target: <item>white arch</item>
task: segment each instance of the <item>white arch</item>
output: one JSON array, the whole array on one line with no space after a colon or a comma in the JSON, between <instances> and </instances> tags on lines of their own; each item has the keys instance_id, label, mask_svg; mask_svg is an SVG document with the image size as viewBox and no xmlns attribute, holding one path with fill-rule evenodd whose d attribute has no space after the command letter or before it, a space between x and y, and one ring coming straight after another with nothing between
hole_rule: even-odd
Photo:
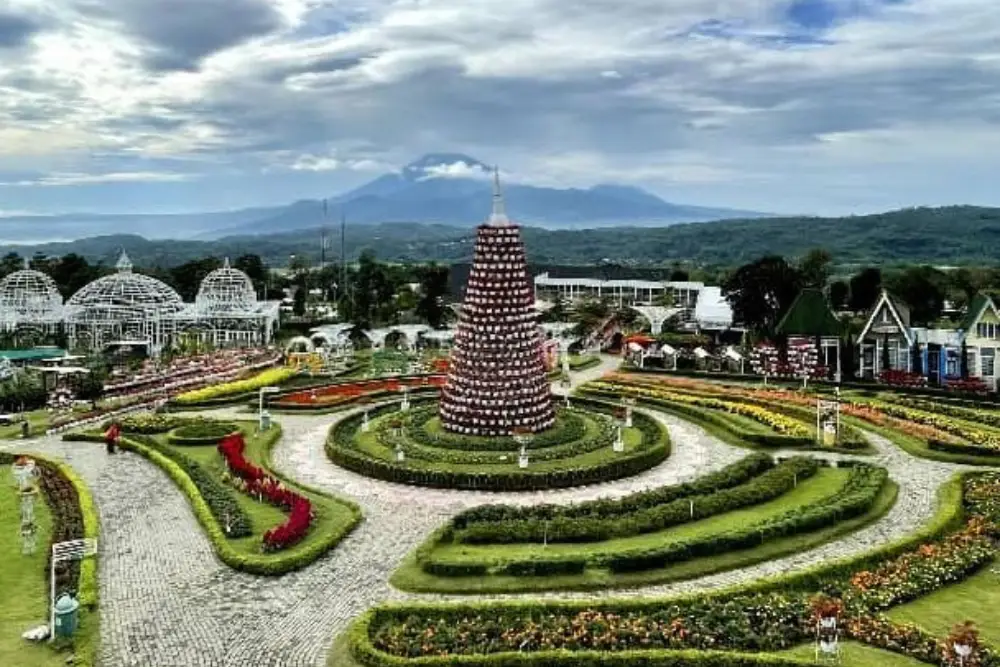
<instances>
[{"instance_id":1,"label":"white arch","mask_svg":"<svg viewBox=\"0 0 1000 667\"><path fill-rule=\"evenodd\" d=\"M668 319L682 311L682 309L669 307L655 306L636 306L634 305L629 307L638 313L650 323L652 335L658 335L662 333L663 325Z\"/></svg>"}]
</instances>

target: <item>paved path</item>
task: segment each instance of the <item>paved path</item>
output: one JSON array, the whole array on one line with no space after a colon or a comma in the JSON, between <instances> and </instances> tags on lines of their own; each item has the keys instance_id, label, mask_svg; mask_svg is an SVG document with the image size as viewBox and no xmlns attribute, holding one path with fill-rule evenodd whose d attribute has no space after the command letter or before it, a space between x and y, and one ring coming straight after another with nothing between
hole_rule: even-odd
<instances>
[{"instance_id":1,"label":"paved path","mask_svg":"<svg viewBox=\"0 0 1000 667\"><path fill-rule=\"evenodd\" d=\"M601 497L616 497L644 489L691 480L743 458L748 452L728 446L686 422L656 412L654 416L668 427L674 444L673 455L663 464L632 478L588 487L531 493L466 492L418 488L377 481L337 468L324 457L323 446L329 427L344 415L280 415L285 435L274 451L275 467L297 480L359 502L367 518L335 551L304 570L274 579L239 574L217 562L183 495L159 469L133 454L106 455L102 445L43 438L20 447L67 460L92 488L101 519L100 568L102 622L101 667L138 666L322 666L331 641L357 614L386 599L441 599L445 596L407 594L392 589L387 581L405 556L455 512L483 503L570 503ZM611 593L531 594L525 597L645 596L725 586L807 566L828 559L862 551L907 534L933 514L935 489L960 467L911 457L874 435L878 463L887 466L900 487L900 499L888 515L871 526L820 548L760 565L680 583ZM600 366L575 375L573 386L616 368L617 358L604 358Z\"/></svg>"}]
</instances>

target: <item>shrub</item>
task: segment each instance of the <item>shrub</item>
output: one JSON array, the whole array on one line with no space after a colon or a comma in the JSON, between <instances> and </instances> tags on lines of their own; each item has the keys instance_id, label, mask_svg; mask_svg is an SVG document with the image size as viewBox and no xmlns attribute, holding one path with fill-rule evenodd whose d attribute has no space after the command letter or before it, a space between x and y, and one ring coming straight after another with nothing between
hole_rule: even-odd
<instances>
[{"instance_id":1,"label":"shrub","mask_svg":"<svg viewBox=\"0 0 1000 667\"><path fill-rule=\"evenodd\" d=\"M235 424L222 422L208 421L201 421L187 424L174 429L169 436L169 441L173 444L182 446L205 445L217 444L222 438L240 430Z\"/></svg>"},{"instance_id":2,"label":"shrub","mask_svg":"<svg viewBox=\"0 0 1000 667\"><path fill-rule=\"evenodd\" d=\"M600 516L576 515L570 518L555 514L552 519L509 520L493 523L480 522L455 532L454 541L474 544L536 542L546 538L552 542L594 542L658 531L678 524L701 519L772 500L789 491L800 481L812 476L819 468L818 462L809 458L792 458L741 485L702 495L693 495L636 510L611 513Z\"/></svg>"}]
</instances>

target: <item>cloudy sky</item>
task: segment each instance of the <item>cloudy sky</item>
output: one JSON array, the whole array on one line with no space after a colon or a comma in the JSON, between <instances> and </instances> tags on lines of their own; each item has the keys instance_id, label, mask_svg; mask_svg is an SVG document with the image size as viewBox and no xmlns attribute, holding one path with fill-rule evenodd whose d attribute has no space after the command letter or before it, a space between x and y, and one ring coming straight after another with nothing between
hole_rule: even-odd
<instances>
[{"instance_id":1,"label":"cloudy sky","mask_svg":"<svg viewBox=\"0 0 1000 667\"><path fill-rule=\"evenodd\" d=\"M335 195L429 152L458 151L500 166L514 180L557 186L584 186L608 181L640 185L674 202L781 212L832 214L951 203L1000 204L1000 13L995 0L303 0L0 0L0 212L217 210Z\"/></svg>"}]
</instances>

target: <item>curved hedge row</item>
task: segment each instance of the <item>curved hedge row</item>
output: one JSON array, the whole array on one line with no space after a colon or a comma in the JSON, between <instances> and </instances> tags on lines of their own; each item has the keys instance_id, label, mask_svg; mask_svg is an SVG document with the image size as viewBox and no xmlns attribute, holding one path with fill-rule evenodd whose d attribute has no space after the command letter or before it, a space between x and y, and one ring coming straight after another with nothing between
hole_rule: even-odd
<instances>
[{"instance_id":1,"label":"curved hedge row","mask_svg":"<svg viewBox=\"0 0 1000 667\"><path fill-rule=\"evenodd\" d=\"M226 436L239 430L235 424L222 422L205 421L201 423L190 423L174 429L169 434L168 439L171 444L182 446L215 445Z\"/></svg>"},{"instance_id":2,"label":"curved hedge row","mask_svg":"<svg viewBox=\"0 0 1000 667\"><path fill-rule=\"evenodd\" d=\"M606 568L614 573L627 573L661 568L670 564L710 555L752 547L764 543L770 538L777 538L813 531L865 513L873 506L888 478L887 470L864 464L853 466L847 482L835 495L796 509L758 524L693 539L650 548L630 549L600 553L541 556L507 560L498 563L436 558L425 551L418 551L418 561L423 571L432 575L445 577L521 574L547 575L566 567L587 567Z\"/></svg>"},{"instance_id":3,"label":"curved hedge row","mask_svg":"<svg viewBox=\"0 0 1000 667\"><path fill-rule=\"evenodd\" d=\"M816 459L797 457L786 461L739 486L718 490L713 493L689 496L649 507L597 517L580 516L564 517L556 515L551 519L518 519L487 523L479 522L453 532L452 541L457 543L480 544L500 544L530 542L595 542L644 534L770 501L792 490L798 482L814 475L820 467Z\"/></svg>"},{"instance_id":4,"label":"curved hedge row","mask_svg":"<svg viewBox=\"0 0 1000 667\"><path fill-rule=\"evenodd\" d=\"M218 557L231 568L256 575L277 576L306 567L331 550L355 528L362 518L360 509L356 504L337 500L351 509L355 519L340 531L331 533L310 543L306 547L287 554L244 554L237 551L227 542L232 535L227 536L209 504L185 468L172 457L164 453L168 450L149 438L141 438L128 434L120 440L121 448L137 453L161 468L174 482L187 497L198 521L206 532ZM64 434L63 440L103 441L101 434L79 433ZM275 425L271 428L274 436L266 445L268 452L280 435L280 428ZM327 494L308 489L321 495Z\"/></svg>"},{"instance_id":5,"label":"curved hedge row","mask_svg":"<svg viewBox=\"0 0 1000 667\"><path fill-rule=\"evenodd\" d=\"M776 592L779 604L791 595L817 591L837 594L855 572L874 567L928 542L937 540L960 525L963 518L962 487L963 475L957 474L938 490L939 508L930 522L904 538L864 553L826 562L803 570L712 591L665 598L596 600L585 603L569 600L444 603L418 603L376 607L355 621L348 634L348 645L353 657L365 667L408 667L415 664L430 667L568 667L572 665L627 667L769 667L813 664L778 656L712 651L673 651L643 646L612 653L604 651L555 649L493 654L448 652L435 656L421 655L410 658L388 653L373 641L380 633L391 631L393 625L411 619L433 618L438 636L453 636L442 624L465 620L473 624L485 620L492 621L501 633L504 629L500 621L511 613L540 620L553 613L575 614L585 609L610 612L622 616L632 613L671 614L694 600L723 603L727 609L733 601L743 610L743 597ZM647 634L641 632L623 636L642 639ZM719 617L714 608L711 614L701 614L700 618ZM714 636L726 639L728 627ZM785 646L799 642L788 641Z\"/></svg>"},{"instance_id":6,"label":"curved hedge row","mask_svg":"<svg viewBox=\"0 0 1000 667\"><path fill-rule=\"evenodd\" d=\"M670 448L667 432L658 422L645 416L641 418L636 415L635 425L642 433L643 443L636 449L594 466L547 471L520 471L475 473L463 471L416 469L390 461L375 458L357 450L354 441L355 434L360 428L363 416L355 413L332 427L326 446L327 457L336 464L363 475L391 482L430 487L506 491L522 491L579 486L607 481L633 475L657 465L668 457ZM374 409L375 415L399 408L391 403ZM614 407L599 403L602 409L610 410Z\"/></svg>"},{"instance_id":7,"label":"curved hedge row","mask_svg":"<svg viewBox=\"0 0 1000 667\"><path fill-rule=\"evenodd\" d=\"M521 446L511 437L490 437L470 436L445 432L431 433L426 430L426 422L436 417L435 410L426 408L414 411L403 419L404 432L414 443L437 449L454 449L467 452L474 451L518 451ZM527 450L550 448L576 441L584 437L586 430L586 426L582 418L570 411L557 409L556 422L553 427L533 436L525 446Z\"/></svg>"},{"instance_id":8,"label":"curved hedge row","mask_svg":"<svg viewBox=\"0 0 1000 667\"><path fill-rule=\"evenodd\" d=\"M377 427L376 436L380 443L390 449L402 448L409 458L441 463L468 464L496 464L501 456L513 457L520 447L508 438L499 439L495 449L487 450L462 451L452 448L437 448L418 443L409 439L405 430L397 437L386 422L381 422ZM578 414L570 414L571 419L578 420L582 423L581 435L566 443L542 448L527 448L531 453L531 460L535 462L551 461L576 457L603 448L611 448L616 437L614 424L602 415L596 415L591 422L598 431L586 436L586 418ZM508 443L509 448L503 451L503 443ZM637 416L636 420L649 418L644 416Z\"/></svg>"}]
</instances>

